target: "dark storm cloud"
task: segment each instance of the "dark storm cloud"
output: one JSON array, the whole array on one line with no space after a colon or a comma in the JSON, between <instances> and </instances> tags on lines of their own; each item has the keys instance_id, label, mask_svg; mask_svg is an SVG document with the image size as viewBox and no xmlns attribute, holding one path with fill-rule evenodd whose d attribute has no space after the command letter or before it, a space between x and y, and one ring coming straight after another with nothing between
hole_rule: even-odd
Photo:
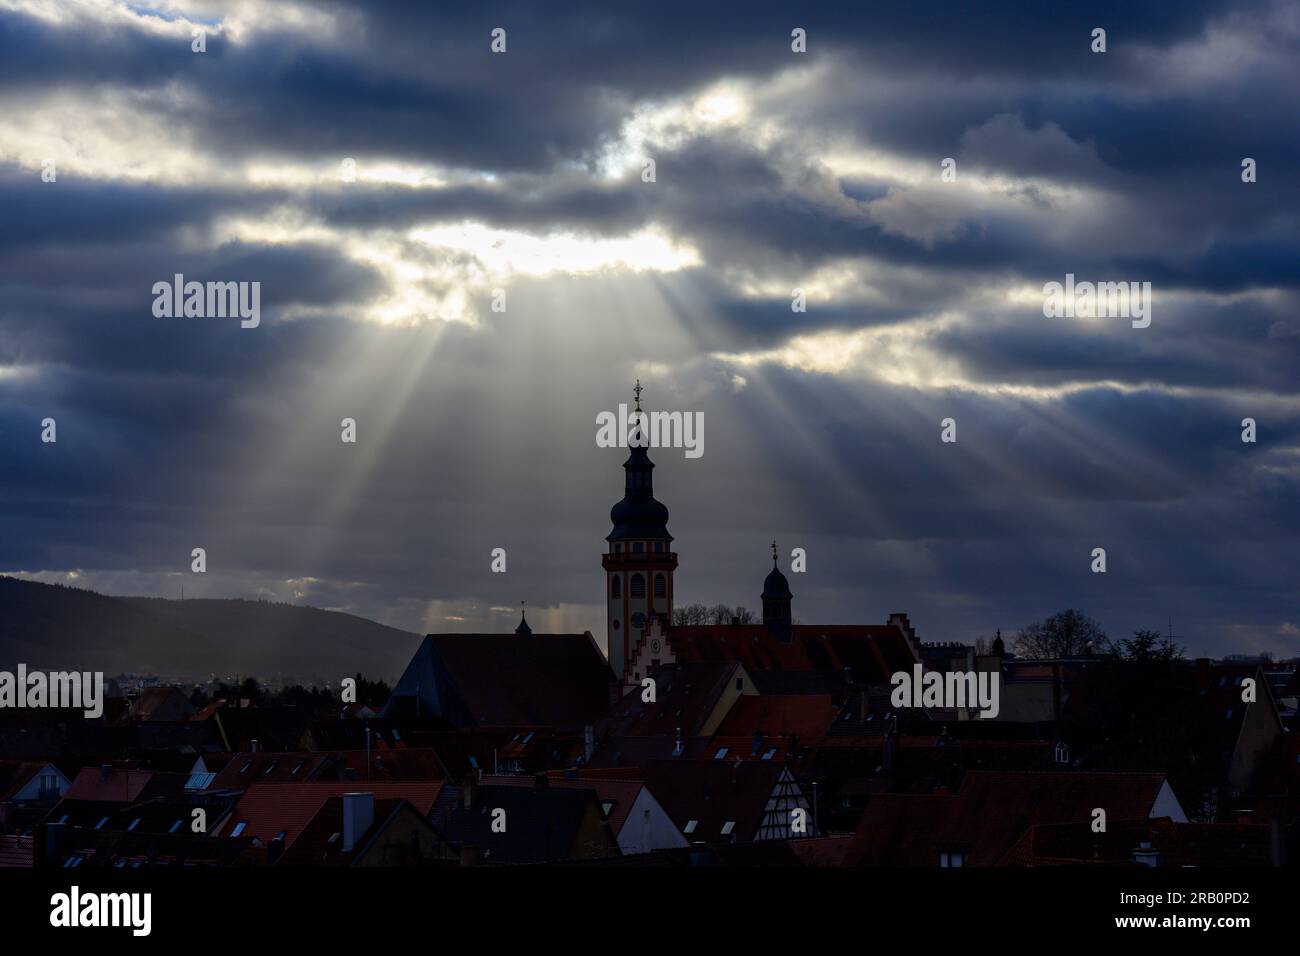
<instances>
[{"instance_id":1,"label":"dark storm cloud","mask_svg":"<svg viewBox=\"0 0 1300 956\"><path fill-rule=\"evenodd\" d=\"M785 5L424 5L335 3L342 29L331 37L255 19L244 37L210 35L208 54L191 54L187 29L164 35L119 21L46 23L19 12L0 13L0 110L24 120L47 93L148 117L212 169L334 167L342 157L446 167L450 182L438 188L283 181L254 187L233 175L130 182L4 166L0 196L0 570L83 570L154 592L200 542L210 550L212 589L240 596L315 576L305 599L419 629L427 601L475 606L479 626L491 605L596 606L608 508L621 492L620 456L593 447L593 414L627 400L627 379L642 374L658 407L702 410L710 427L703 460L660 451L655 478L682 556L679 600L755 604L771 536L809 549L811 573L795 578L796 613L804 622L877 620L905 608L929 639L969 638L1081 603L1119 634L1182 614L1196 650L1234 651L1227 629L1240 624L1276 651L1282 622L1294 622L1300 327L1294 322L1300 224L1296 211L1300 132L1275 97L1300 77L1277 6L1265 4L879 4L798 10ZM653 225L698 250L703 263L672 274L514 280L510 312L469 325L374 328L349 319L394 289L380 267L349 255L344 239L468 221L503 230L619 238ZM735 80L778 134L760 141L753 125L650 133L659 181L640 183L638 164L604 177L598 161L636 111ZM1158 301L1150 330L1045 319L1033 305L996 306L998 290L1059 280L1065 275L1154 282ZM189 278L262 281L265 321L257 331L219 320L153 318L151 285L178 272ZM778 350L794 336L908 331L915 355L866 350L844 375L791 370L778 361L731 364L708 354ZM794 286L836 263L861 276L860 287L794 316L787 296L741 291L745 281ZM899 185L888 168L835 175L826 164L829 144L886 152L892 164L925 170L935 188ZM216 238L229 218L327 226L336 236L282 244ZM938 161L956 156L962 175L1013 183L978 199L937 189ZM886 385L894 361L956 368L961 385ZM802 66L823 70L818 83L786 92L767 81ZM511 574L485 573L494 546L510 548ZM361 423L356 449L338 441L344 415ZM809 29L808 57L789 53L789 30ZM1087 573L1094 546L1108 548L1110 574ZM1109 30L1110 53L1087 52L1092 27ZM488 32L508 28L509 54L490 55ZM1241 157L1259 159L1260 182L1240 183ZM1259 419L1260 443L1240 442L1242 417ZM59 420L58 445L38 441L43 417ZM943 418L958 421L957 445L938 442ZM597 610L570 625L601 630Z\"/></svg>"}]
</instances>

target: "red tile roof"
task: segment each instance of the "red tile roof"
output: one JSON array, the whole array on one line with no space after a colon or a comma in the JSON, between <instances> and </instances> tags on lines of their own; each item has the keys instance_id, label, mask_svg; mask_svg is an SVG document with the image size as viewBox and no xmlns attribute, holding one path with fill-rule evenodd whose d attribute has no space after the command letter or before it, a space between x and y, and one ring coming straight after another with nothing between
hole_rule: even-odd
<instances>
[{"instance_id":1,"label":"red tile roof","mask_svg":"<svg viewBox=\"0 0 1300 956\"><path fill-rule=\"evenodd\" d=\"M1271 863L1270 829L1263 825L1175 823L1167 817L1151 820L1123 821L1107 826L1105 833L1095 833L1089 823L1032 826L1003 857L998 866L1101 865L1139 865L1133 855L1141 849L1158 855L1157 865L1173 867L1267 867Z\"/></svg>"},{"instance_id":2,"label":"red tile roof","mask_svg":"<svg viewBox=\"0 0 1300 956\"><path fill-rule=\"evenodd\" d=\"M895 624L875 625L793 625L790 644L783 643L763 624L711 626L677 626L670 629L668 639L678 662L740 662L750 673L771 670L799 671L852 669L855 680L866 683L887 683L893 671L906 669L918 658L910 636Z\"/></svg>"},{"instance_id":3,"label":"red tile roof","mask_svg":"<svg viewBox=\"0 0 1300 956\"><path fill-rule=\"evenodd\" d=\"M647 762L643 767L647 788L690 842L747 842L755 839L767 808L768 802L784 769L784 765L771 762L750 761L744 762L679 759ZM733 824L729 834L723 834L721 830L728 821ZM690 821L697 822L691 833L685 832Z\"/></svg>"},{"instance_id":4,"label":"red tile roof","mask_svg":"<svg viewBox=\"0 0 1300 956\"><path fill-rule=\"evenodd\" d=\"M154 776L153 771L128 770L113 768L85 767L79 771L64 797L70 800L133 802L138 798L141 792Z\"/></svg>"},{"instance_id":5,"label":"red tile roof","mask_svg":"<svg viewBox=\"0 0 1300 956\"><path fill-rule=\"evenodd\" d=\"M331 758L329 754L300 751L280 752L258 752L234 753L208 789L245 789L256 783L275 783L288 784L311 780L325 762Z\"/></svg>"},{"instance_id":6,"label":"red tile roof","mask_svg":"<svg viewBox=\"0 0 1300 956\"><path fill-rule=\"evenodd\" d=\"M241 797L218 836L229 836L240 821L246 824L241 836L258 838L265 843L269 842L281 831L285 831L285 847L290 847L329 798L352 792L371 792L377 800L404 798L425 816L433 805L442 786L441 781L317 781L291 785L269 784L253 784Z\"/></svg>"},{"instance_id":7,"label":"red tile roof","mask_svg":"<svg viewBox=\"0 0 1300 956\"><path fill-rule=\"evenodd\" d=\"M346 866L352 862L358 850L362 850L398 817L399 812L418 813L410 804L399 798L374 800L372 824L361 836L353 849L344 851L342 841L344 812L342 796L332 796L327 799L290 848L286 850L277 863L284 866ZM418 853L408 842L388 846L382 866L417 865L433 860L432 845L438 839L432 825L424 822L425 835Z\"/></svg>"},{"instance_id":8,"label":"red tile roof","mask_svg":"<svg viewBox=\"0 0 1300 956\"><path fill-rule=\"evenodd\" d=\"M1148 818L1166 779L1163 774L1129 773L970 772L965 777L957 795L877 794L870 799L846 857L849 865L899 866L938 866L939 852L956 849L966 855L966 865L994 866L1031 825L1090 822L1093 808L1105 808L1108 823Z\"/></svg>"},{"instance_id":9,"label":"red tile roof","mask_svg":"<svg viewBox=\"0 0 1300 956\"><path fill-rule=\"evenodd\" d=\"M838 836L788 840L789 847L804 866L815 867L836 867L843 866L846 852L852 840L851 834Z\"/></svg>"},{"instance_id":10,"label":"red tile roof","mask_svg":"<svg viewBox=\"0 0 1300 956\"><path fill-rule=\"evenodd\" d=\"M830 694L804 695L778 695L744 696L735 702L718 728L718 734L730 736L750 736L757 730L766 736L784 736L797 735L802 743L811 743L825 735L837 713Z\"/></svg>"},{"instance_id":11,"label":"red tile roof","mask_svg":"<svg viewBox=\"0 0 1300 956\"><path fill-rule=\"evenodd\" d=\"M789 757L789 749L790 739L782 737L764 737L755 752L754 736L726 736L719 734L712 738L706 753L708 759L716 759L750 761L768 761L782 763ZM717 755L725 749L725 752L721 758Z\"/></svg>"},{"instance_id":12,"label":"red tile roof","mask_svg":"<svg viewBox=\"0 0 1300 956\"><path fill-rule=\"evenodd\" d=\"M22 836L14 834L0 835L0 868L28 868L33 867L34 849L32 836Z\"/></svg>"},{"instance_id":13,"label":"red tile roof","mask_svg":"<svg viewBox=\"0 0 1300 956\"><path fill-rule=\"evenodd\" d=\"M698 736L724 696L733 685L738 669L734 662L718 663L681 663L663 666L655 672L656 690L654 703L643 701L641 688L637 687L627 693L595 727L597 737L613 737L675 735L679 729L687 737Z\"/></svg>"}]
</instances>

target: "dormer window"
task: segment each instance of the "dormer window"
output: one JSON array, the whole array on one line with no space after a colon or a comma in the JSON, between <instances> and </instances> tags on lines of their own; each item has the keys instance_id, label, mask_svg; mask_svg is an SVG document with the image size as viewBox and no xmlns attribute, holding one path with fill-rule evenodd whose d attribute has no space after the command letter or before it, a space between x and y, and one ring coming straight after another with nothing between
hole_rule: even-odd
<instances>
[{"instance_id":1,"label":"dormer window","mask_svg":"<svg viewBox=\"0 0 1300 956\"><path fill-rule=\"evenodd\" d=\"M644 553L644 542L638 542L640 541L632 543L632 553Z\"/></svg>"}]
</instances>

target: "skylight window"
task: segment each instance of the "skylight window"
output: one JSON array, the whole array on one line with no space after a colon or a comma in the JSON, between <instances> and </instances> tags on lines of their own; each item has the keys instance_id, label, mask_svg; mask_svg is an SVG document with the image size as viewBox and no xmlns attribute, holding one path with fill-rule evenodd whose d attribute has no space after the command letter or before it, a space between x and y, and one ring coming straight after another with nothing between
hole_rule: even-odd
<instances>
[{"instance_id":1,"label":"skylight window","mask_svg":"<svg viewBox=\"0 0 1300 956\"><path fill-rule=\"evenodd\" d=\"M761 758L763 760L769 760L773 759L777 751L777 747L771 747L766 750Z\"/></svg>"},{"instance_id":2,"label":"skylight window","mask_svg":"<svg viewBox=\"0 0 1300 956\"><path fill-rule=\"evenodd\" d=\"M734 821L726 821L721 829L721 835L726 836L731 834L734 829L735 823Z\"/></svg>"},{"instance_id":3,"label":"skylight window","mask_svg":"<svg viewBox=\"0 0 1300 956\"><path fill-rule=\"evenodd\" d=\"M169 833L174 833L182 826L183 820L181 819L177 819L168 830Z\"/></svg>"},{"instance_id":4,"label":"skylight window","mask_svg":"<svg viewBox=\"0 0 1300 956\"><path fill-rule=\"evenodd\" d=\"M694 832L698 824L698 821L693 819L688 821L683 830L684 834L690 834Z\"/></svg>"},{"instance_id":5,"label":"skylight window","mask_svg":"<svg viewBox=\"0 0 1300 956\"><path fill-rule=\"evenodd\" d=\"M263 773L264 776L269 776L274 772L278 765L278 761L273 760L264 768Z\"/></svg>"},{"instance_id":6,"label":"skylight window","mask_svg":"<svg viewBox=\"0 0 1300 956\"><path fill-rule=\"evenodd\" d=\"M724 746L719 748L715 755L715 760L720 760L724 759L727 755L729 751L729 747Z\"/></svg>"},{"instance_id":7,"label":"skylight window","mask_svg":"<svg viewBox=\"0 0 1300 956\"><path fill-rule=\"evenodd\" d=\"M247 821L238 821L236 824L231 833L231 837L240 837L245 830L247 825Z\"/></svg>"},{"instance_id":8,"label":"skylight window","mask_svg":"<svg viewBox=\"0 0 1300 956\"><path fill-rule=\"evenodd\" d=\"M290 776L296 776L302 769L305 764L305 761L299 760L293 767L290 772Z\"/></svg>"},{"instance_id":9,"label":"skylight window","mask_svg":"<svg viewBox=\"0 0 1300 956\"><path fill-rule=\"evenodd\" d=\"M128 832L133 831L141 822L142 818L138 817L132 820L128 826L127 829Z\"/></svg>"},{"instance_id":10,"label":"skylight window","mask_svg":"<svg viewBox=\"0 0 1300 956\"><path fill-rule=\"evenodd\" d=\"M248 760L239 771L241 775L247 773L253 766L253 760Z\"/></svg>"},{"instance_id":11,"label":"skylight window","mask_svg":"<svg viewBox=\"0 0 1300 956\"><path fill-rule=\"evenodd\" d=\"M475 756L471 755L469 758L469 762L472 768L478 770L479 766L478 762Z\"/></svg>"},{"instance_id":12,"label":"skylight window","mask_svg":"<svg viewBox=\"0 0 1300 956\"><path fill-rule=\"evenodd\" d=\"M201 790L209 787L217 775L212 772L200 772L193 772L186 782L184 789L189 790Z\"/></svg>"},{"instance_id":13,"label":"skylight window","mask_svg":"<svg viewBox=\"0 0 1300 956\"><path fill-rule=\"evenodd\" d=\"M102 828L107 822L109 818L107 816L103 816L98 822L95 827L97 830Z\"/></svg>"},{"instance_id":14,"label":"skylight window","mask_svg":"<svg viewBox=\"0 0 1300 956\"><path fill-rule=\"evenodd\" d=\"M603 801L601 805L603 815L607 818L612 810L615 801Z\"/></svg>"}]
</instances>

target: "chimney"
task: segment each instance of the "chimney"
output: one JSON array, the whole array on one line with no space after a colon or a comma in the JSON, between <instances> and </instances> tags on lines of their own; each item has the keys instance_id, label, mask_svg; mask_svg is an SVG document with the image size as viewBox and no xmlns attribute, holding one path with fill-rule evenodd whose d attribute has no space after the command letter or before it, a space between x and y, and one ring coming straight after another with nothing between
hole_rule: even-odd
<instances>
[{"instance_id":1,"label":"chimney","mask_svg":"<svg viewBox=\"0 0 1300 956\"><path fill-rule=\"evenodd\" d=\"M755 730L752 738L751 747L751 755L758 755L762 748L764 737L760 730Z\"/></svg>"},{"instance_id":2,"label":"chimney","mask_svg":"<svg viewBox=\"0 0 1300 956\"><path fill-rule=\"evenodd\" d=\"M100 782L106 782L112 774L112 766L109 764L102 764L100 767Z\"/></svg>"},{"instance_id":3,"label":"chimney","mask_svg":"<svg viewBox=\"0 0 1300 956\"><path fill-rule=\"evenodd\" d=\"M471 845L465 845L460 848L459 861L461 867L471 867L477 864L478 851L477 848Z\"/></svg>"},{"instance_id":4,"label":"chimney","mask_svg":"<svg viewBox=\"0 0 1300 956\"><path fill-rule=\"evenodd\" d=\"M285 849L285 839L282 837L276 837L269 841L267 845L267 865L272 866L276 864L283 854Z\"/></svg>"},{"instance_id":5,"label":"chimney","mask_svg":"<svg viewBox=\"0 0 1300 956\"><path fill-rule=\"evenodd\" d=\"M51 823L38 826L33 837L33 867L52 867L60 865L60 853L66 829L66 824L56 823Z\"/></svg>"},{"instance_id":6,"label":"chimney","mask_svg":"<svg viewBox=\"0 0 1300 956\"><path fill-rule=\"evenodd\" d=\"M584 761L589 763L594 753L594 726L587 724L584 728Z\"/></svg>"},{"instance_id":7,"label":"chimney","mask_svg":"<svg viewBox=\"0 0 1300 956\"><path fill-rule=\"evenodd\" d=\"M477 803L479 782L477 771L471 771L465 778L463 786L463 807L467 810L473 809Z\"/></svg>"},{"instance_id":8,"label":"chimney","mask_svg":"<svg viewBox=\"0 0 1300 956\"><path fill-rule=\"evenodd\" d=\"M355 792L343 794L343 851L348 852L352 851L374 822L374 793L363 793Z\"/></svg>"},{"instance_id":9,"label":"chimney","mask_svg":"<svg viewBox=\"0 0 1300 956\"><path fill-rule=\"evenodd\" d=\"M1160 854L1158 850L1153 849L1150 841L1143 841L1139 843L1139 847L1133 851L1132 857L1134 863L1153 868L1160 866Z\"/></svg>"},{"instance_id":10,"label":"chimney","mask_svg":"<svg viewBox=\"0 0 1300 956\"><path fill-rule=\"evenodd\" d=\"M250 741L250 752L255 753L259 752L259 742L256 738Z\"/></svg>"}]
</instances>

